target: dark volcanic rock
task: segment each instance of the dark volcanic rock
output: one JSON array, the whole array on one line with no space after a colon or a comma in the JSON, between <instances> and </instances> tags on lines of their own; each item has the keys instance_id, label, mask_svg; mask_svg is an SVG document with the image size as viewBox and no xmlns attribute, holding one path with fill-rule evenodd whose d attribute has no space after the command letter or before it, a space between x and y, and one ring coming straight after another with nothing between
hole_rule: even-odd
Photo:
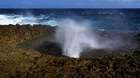
<instances>
[{"instance_id":1,"label":"dark volcanic rock","mask_svg":"<svg viewBox=\"0 0 140 78\"><path fill-rule=\"evenodd\" d=\"M52 42L43 42L45 43L41 44L42 45L37 48L35 48L41 52L46 53L50 55L59 56L63 56L62 53L62 49L60 45L56 43Z\"/></svg>"}]
</instances>

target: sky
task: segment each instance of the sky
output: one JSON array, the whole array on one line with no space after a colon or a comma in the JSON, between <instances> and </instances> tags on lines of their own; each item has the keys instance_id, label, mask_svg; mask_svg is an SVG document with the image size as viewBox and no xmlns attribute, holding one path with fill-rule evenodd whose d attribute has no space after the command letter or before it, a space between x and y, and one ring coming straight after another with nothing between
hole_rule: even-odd
<instances>
[{"instance_id":1,"label":"sky","mask_svg":"<svg viewBox=\"0 0 140 78\"><path fill-rule=\"evenodd\" d=\"M0 0L0 8L140 8L140 0Z\"/></svg>"}]
</instances>

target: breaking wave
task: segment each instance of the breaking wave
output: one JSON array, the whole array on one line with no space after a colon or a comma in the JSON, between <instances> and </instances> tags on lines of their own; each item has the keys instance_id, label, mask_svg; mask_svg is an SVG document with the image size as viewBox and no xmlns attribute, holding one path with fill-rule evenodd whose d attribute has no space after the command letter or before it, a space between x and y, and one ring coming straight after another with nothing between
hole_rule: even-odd
<instances>
[{"instance_id":1,"label":"breaking wave","mask_svg":"<svg viewBox=\"0 0 140 78\"><path fill-rule=\"evenodd\" d=\"M23 25L24 24L28 24L32 25L37 24L45 25L56 26L57 24L56 20L53 18L48 17L50 16L42 15L38 16L28 15L3 15L5 14L2 15L1 13L0 18L0 25L7 25L11 24L14 25L18 24Z\"/></svg>"}]
</instances>

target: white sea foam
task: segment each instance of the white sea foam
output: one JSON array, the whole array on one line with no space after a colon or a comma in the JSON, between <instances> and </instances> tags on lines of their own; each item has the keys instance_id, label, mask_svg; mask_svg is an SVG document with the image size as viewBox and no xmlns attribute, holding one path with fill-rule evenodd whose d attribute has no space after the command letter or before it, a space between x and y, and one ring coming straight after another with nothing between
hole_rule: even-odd
<instances>
[{"instance_id":1,"label":"white sea foam","mask_svg":"<svg viewBox=\"0 0 140 78\"><path fill-rule=\"evenodd\" d=\"M12 25L21 24L19 25L28 24L32 25L37 24L48 25L52 26L56 26L57 25L57 21L56 23L55 19L51 19L49 21L47 18L49 17L47 16L42 16L36 17L32 15L2 15L1 13L0 18L0 25L5 25L14 24ZM46 21L45 19L46 19L47 19Z\"/></svg>"}]
</instances>

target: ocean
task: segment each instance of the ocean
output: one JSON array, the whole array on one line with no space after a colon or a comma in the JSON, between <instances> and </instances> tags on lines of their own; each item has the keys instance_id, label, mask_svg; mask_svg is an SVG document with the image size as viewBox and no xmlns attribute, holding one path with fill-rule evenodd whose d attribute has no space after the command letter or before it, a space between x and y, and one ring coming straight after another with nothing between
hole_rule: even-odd
<instances>
[{"instance_id":1,"label":"ocean","mask_svg":"<svg viewBox=\"0 0 140 78\"><path fill-rule=\"evenodd\" d=\"M66 18L73 19L78 21L85 20L90 21L92 27L96 29L109 30L129 31L140 31L140 9L0 9L0 25L5 25L14 24L12 25L21 24L28 24L32 25L37 24L43 25L56 26L58 25L58 21L62 19L68 19Z\"/></svg>"}]
</instances>

